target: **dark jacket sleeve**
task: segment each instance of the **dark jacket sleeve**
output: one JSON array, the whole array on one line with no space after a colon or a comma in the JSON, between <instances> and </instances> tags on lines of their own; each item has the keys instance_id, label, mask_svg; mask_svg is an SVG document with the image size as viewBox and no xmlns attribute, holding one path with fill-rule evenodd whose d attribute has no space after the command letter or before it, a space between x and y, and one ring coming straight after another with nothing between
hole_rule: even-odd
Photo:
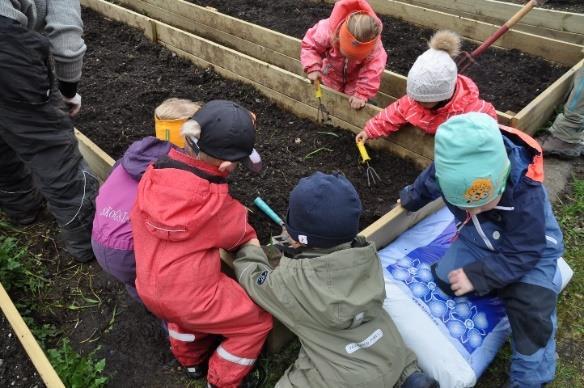
<instances>
[{"instance_id":1,"label":"dark jacket sleeve","mask_svg":"<svg viewBox=\"0 0 584 388\"><path fill-rule=\"evenodd\" d=\"M542 185L538 187L527 187L514 198L515 209L509 214L504 217L504 225L501 234L501 242L496 251L479 260L463 267L465 273L473 285L478 295L484 295L495 289L502 288L512 283L516 282L533 268L541 258L546 246L545 223L546 225L544 205L546 200Z\"/></svg>"},{"instance_id":2,"label":"dark jacket sleeve","mask_svg":"<svg viewBox=\"0 0 584 388\"><path fill-rule=\"evenodd\" d=\"M441 192L436 180L434 163L433 163L425 169L416 179L413 184L407 186L400 191L400 199L401 205L409 211L416 211L441 196Z\"/></svg>"}]
</instances>

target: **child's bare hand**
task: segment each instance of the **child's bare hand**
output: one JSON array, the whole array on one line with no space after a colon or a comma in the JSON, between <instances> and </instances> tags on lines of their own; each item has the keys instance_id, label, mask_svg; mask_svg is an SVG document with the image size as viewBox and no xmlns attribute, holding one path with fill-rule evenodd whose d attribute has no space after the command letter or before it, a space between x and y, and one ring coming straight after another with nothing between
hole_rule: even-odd
<instances>
[{"instance_id":1,"label":"child's bare hand","mask_svg":"<svg viewBox=\"0 0 584 388\"><path fill-rule=\"evenodd\" d=\"M312 82L316 81L316 80L321 78L321 74L320 71L314 71L307 74L308 79Z\"/></svg>"},{"instance_id":2,"label":"child's bare hand","mask_svg":"<svg viewBox=\"0 0 584 388\"><path fill-rule=\"evenodd\" d=\"M366 132L365 131L361 131L356 135L355 140L357 142L366 142L368 139L369 138Z\"/></svg>"},{"instance_id":3,"label":"child's bare hand","mask_svg":"<svg viewBox=\"0 0 584 388\"><path fill-rule=\"evenodd\" d=\"M354 96L352 96L349 98L349 102L352 109L360 109L364 107L367 101L366 99L362 99Z\"/></svg>"},{"instance_id":4,"label":"child's bare hand","mask_svg":"<svg viewBox=\"0 0 584 388\"><path fill-rule=\"evenodd\" d=\"M243 245L250 245L260 247L260 243L258 239L256 238L252 238L254 239L251 239Z\"/></svg>"},{"instance_id":5,"label":"child's bare hand","mask_svg":"<svg viewBox=\"0 0 584 388\"><path fill-rule=\"evenodd\" d=\"M453 290L456 296L461 296L469 292L474 291L474 287L470 281L462 268L460 268L450 272L448 275L448 279L451 286L452 292Z\"/></svg>"}]
</instances>

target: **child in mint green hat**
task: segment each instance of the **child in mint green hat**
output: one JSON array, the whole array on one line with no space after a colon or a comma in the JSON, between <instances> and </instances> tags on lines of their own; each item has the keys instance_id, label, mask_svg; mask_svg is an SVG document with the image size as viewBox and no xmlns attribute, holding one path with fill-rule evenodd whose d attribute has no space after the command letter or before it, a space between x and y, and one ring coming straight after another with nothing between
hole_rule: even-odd
<instances>
[{"instance_id":1,"label":"child in mint green hat","mask_svg":"<svg viewBox=\"0 0 584 388\"><path fill-rule=\"evenodd\" d=\"M539 144L529 136L515 129L497 125L495 120L483 113L468 113L451 118L438 128L435 143L435 161L410 185L400 192L401 205L414 212L441 195L458 222L458 232L444 256L432 269L437 283L444 292L458 296L470 294L481 295L495 293L502 299L512 328L512 355L509 387L539 387L553 380L555 372L556 299L560 286L559 273L556 274L557 260L563 253L563 237L553 213L543 185L543 161Z\"/></svg>"}]
</instances>

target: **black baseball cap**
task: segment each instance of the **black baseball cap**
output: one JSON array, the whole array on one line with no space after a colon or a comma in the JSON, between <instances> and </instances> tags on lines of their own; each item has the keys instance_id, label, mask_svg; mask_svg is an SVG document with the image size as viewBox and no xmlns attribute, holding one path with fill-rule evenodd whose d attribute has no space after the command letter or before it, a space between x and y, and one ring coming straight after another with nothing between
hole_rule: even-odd
<instances>
[{"instance_id":1,"label":"black baseball cap","mask_svg":"<svg viewBox=\"0 0 584 388\"><path fill-rule=\"evenodd\" d=\"M204 105L192 118L201 126L201 133L197 143L198 147L205 153L217 159L229 161L244 161L252 154L255 141L255 126L251 112L234 102L225 100L212 100Z\"/></svg>"}]
</instances>

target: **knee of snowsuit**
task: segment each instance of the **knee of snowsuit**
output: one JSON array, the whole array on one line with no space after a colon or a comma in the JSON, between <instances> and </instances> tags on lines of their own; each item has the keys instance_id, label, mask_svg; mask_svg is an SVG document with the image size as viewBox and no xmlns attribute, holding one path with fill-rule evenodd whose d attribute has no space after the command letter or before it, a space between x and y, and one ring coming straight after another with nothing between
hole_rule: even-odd
<instances>
[{"instance_id":1,"label":"knee of snowsuit","mask_svg":"<svg viewBox=\"0 0 584 388\"><path fill-rule=\"evenodd\" d=\"M58 107L61 102L55 86L50 57L50 44L47 38L9 19L0 17L0 32L3 38L0 42L0 122L0 146L3 152L0 157L0 205L9 215L16 216L23 211L30 211L31 207L40 205L39 196L33 182L47 202L49 210L54 215L66 238L71 239L69 248L86 250L90 248L89 243L95 196L98 184L97 180L82 159L74 133L71 119Z\"/></svg>"}]
</instances>

